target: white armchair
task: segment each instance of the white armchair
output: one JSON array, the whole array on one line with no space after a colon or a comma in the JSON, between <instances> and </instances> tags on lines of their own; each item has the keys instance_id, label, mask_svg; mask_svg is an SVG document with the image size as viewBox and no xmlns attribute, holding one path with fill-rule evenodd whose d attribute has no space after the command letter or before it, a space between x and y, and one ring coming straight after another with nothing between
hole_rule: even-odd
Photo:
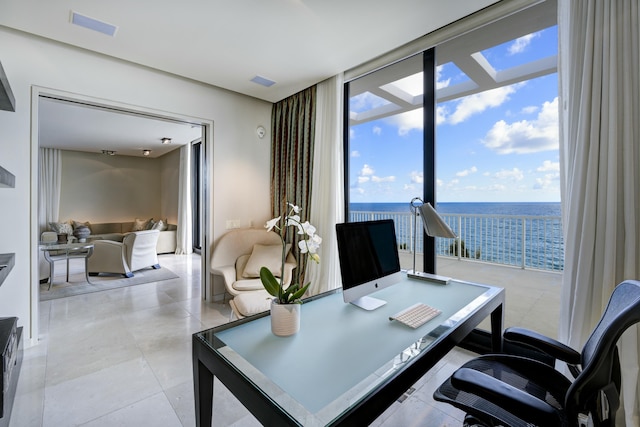
<instances>
[{"instance_id":1,"label":"white armchair","mask_svg":"<svg viewBox=\"0 0 640 427\"><path fill-rule=\"evenodd\" d=\"M94 247L93 255L88 260L88 271L90 275L96 275L101 272L106 273L117 273L122 274L126 277L134 277L133 272L141 269L150 267L156 269L160 268L156 251L156 247L159 235L159 230L146 230L128 233L124 238L122 242L107 240L99 240L93 241Z\"/></svg>"},{"instance_id":2,"label":"white armchair","mask_svg":"<svg viewBox=\"0 0 640 427\"><path fill-rule=\"evenodd\" d=\"M263 266L269 266L277 277L281 275L276 273L281 267L282 242L278 234L261 229L248 228L232 230L222 236L214 247L211 259L212 275L221 276L224 282L226 292L231 296L230 304L236 316L240 318L260 312L268 310L270 297L264 288L259 277L259 269ZM291 283L293 270L296 266L295 258L290 251L286 259L285 266L282 276L285 287Z\"/></svg>"}]
</instances>

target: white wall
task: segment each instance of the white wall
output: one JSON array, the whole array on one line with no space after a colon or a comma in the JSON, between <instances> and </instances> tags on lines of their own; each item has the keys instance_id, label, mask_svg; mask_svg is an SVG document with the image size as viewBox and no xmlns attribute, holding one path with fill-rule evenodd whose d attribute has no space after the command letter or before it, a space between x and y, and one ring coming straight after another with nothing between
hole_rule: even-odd
<instances>
[{"instance_id":1,"label":"white wall","mask_svg":"<svg viewBox=\"0 0 640 427\"><path fill-rule=\"evenodd\" d=\"M62 160L61 187L59 217L60 221L74 220L82 222L88 221L93 223L116 222L130 222L137 218L144 219L153 218L162 219L161 204L163 193L161 182L162 163L161 159L126 156L107 156L101 154L62 150ZM164 195L168 199L177 199L177 193ZM177 217L177 209L172 216ZM173 186L166 190L171 191Z\"/></svg>"},{"instance_id":2,"label":"white wall","mask_svg":"<svg viewBox=\"0 0 640 427\"><path fill-rule=\"evenodd\" d=\"M210 243L224 233L226 219L241 219L243 227L252 222L259 225L269 218L269 136L259 141L254 131L260 123L269 129L271 104L227 91L63 45L5 28L0 26L0 59L16 99L16 112L0 111L0 164L16 176L15 189L0 189L0 253L15 253L15 266L0 289L0 316L18 316L20 325L25 327L25 336L33 344L38 335L37 324L38 306L36 261L32 266L31 257L37 257L36 197L34 191L38 182L32 182L37 164L37 145L32 145L32 131L37 142L37 123L32 126L31 93L50 89L120 104L185 117L202 118L202 123L213 124L213 150L207 154L213 162L208 171L210 204L207 208L211 219Z\"/></svg>"}]
</instances>

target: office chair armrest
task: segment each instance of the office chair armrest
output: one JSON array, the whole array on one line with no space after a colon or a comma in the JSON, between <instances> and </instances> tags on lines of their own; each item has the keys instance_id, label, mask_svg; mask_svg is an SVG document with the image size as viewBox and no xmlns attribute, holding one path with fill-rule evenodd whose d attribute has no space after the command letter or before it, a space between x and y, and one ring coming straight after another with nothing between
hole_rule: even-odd
<instances>
[{"instance_id":1,"label":"office chair armrest","mask_svg":"<svg viewBox=\"0 0 640 427\"><path fill-rule=\"evenodd\" d=\"M581 357L579 353L570 347L556 340L527 329L518 327L512 327L506 329L503 335L506 340L524 344L534 348L556 359L558 359L572 365L579 365L581 361Z\"/></svg>"},{"instance_id":2,"label":"office chair armrest","mask_svg":"<svg viewBox=\"0 0 640 427\"><path fill-rule=\"evenodd\" d=\"M455 388L480 396L486 400L519 415L518 416L537 425L560 425L560 420L558 414L555 408L544 401L537 398L525 392L488 375L470 368L460 368L451 376L451 383ZM521 415L526 413L526 417Z\"/></svg>"}]
</instances>

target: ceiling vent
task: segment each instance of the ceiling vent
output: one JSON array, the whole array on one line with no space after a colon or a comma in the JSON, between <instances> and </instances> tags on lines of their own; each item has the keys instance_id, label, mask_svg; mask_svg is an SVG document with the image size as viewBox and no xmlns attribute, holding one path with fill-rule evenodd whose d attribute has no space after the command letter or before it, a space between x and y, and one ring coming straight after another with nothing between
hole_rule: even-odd
<instances>
[{"instance_id":1,"label":"ceiling vent","mask_svg":"<svg viewBox=\"0 0 640 427\"><path fill-rule=\"evenodd\" d=\"M85 16L71 10L71 23L91 30L99 32L112 37L114 36L117 30L117 26L103 22L96 19Z\"/></svg>"},{"instance_id":2,"label":"ceiling vent","mask_svg":"<svg viewBox=\"0 0 640 427\"><path fill-rule=\"evenodd\" d=\"M255 77L251 79L251 81L260 85L267 87L269 87L275 84L275 82L264 77L257 75Z\"/></svg>"}]
</instances>

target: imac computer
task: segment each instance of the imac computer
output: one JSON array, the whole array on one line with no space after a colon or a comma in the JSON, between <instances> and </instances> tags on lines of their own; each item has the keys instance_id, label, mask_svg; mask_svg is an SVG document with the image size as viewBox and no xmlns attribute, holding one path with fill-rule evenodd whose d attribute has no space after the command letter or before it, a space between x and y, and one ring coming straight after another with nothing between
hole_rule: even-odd
<instances>
[{"instance_id":1,"label":"imac computer","mask_svg":"<svg viewBox=\"0 0 640 427\"><path fill-rule=\"evenodd\" d=\"M344 301L368 310L372 310L383 305L387 302L367 295L402 281L400 268L394 222L390 219L336 224L337 242L342 280Z\"/></svg>"}]
</instances>

